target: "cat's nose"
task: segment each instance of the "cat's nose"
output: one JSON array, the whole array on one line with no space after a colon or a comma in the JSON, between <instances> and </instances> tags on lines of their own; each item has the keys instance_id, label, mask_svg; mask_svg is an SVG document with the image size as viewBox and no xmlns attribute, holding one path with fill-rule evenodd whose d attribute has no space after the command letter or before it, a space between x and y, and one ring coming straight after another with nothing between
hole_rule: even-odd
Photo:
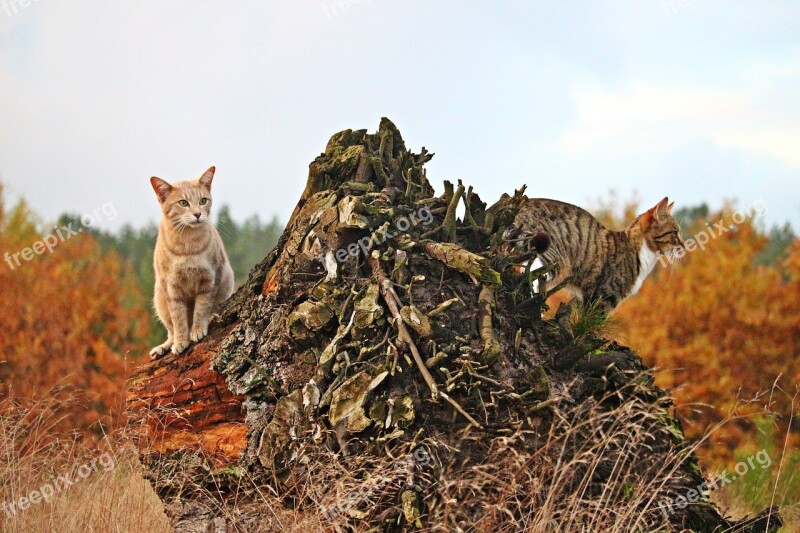
<instances>
[{"instance_id":1,"label":"cat's nose","mask_svg":"<svg viewBox=\"0 0 800 533\"><path fill-rule=\"evenodd\" d=\"M194 213L194 215L199 222L201 215L201 213Z\"/></svg>"}]
</instances>

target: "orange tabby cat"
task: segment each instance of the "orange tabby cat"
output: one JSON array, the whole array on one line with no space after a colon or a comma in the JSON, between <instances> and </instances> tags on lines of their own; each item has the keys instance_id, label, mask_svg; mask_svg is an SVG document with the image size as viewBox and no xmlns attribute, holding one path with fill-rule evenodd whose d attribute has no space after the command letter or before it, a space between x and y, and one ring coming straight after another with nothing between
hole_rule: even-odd
<instances>
[{"instance_id":1,"label":"orange tabby cat","mask_svg":"<svg viewBox=\"0 0 800 533\"><path fill-rule=\"evenodd\" d=\"M666 197L655 206L636 218L628 228L616 231L607 229L588 212L574 205L547 199L529 199L515 218L515 226L531 234L546 233L550 240L549 247L535 259L532 268L553 264L555 275L548 275L547 288L551 289L568 278L567 288L578 298L587 303L600 302L607 310L611 310L628 297L636 293L655 266L660 254L671 256L684 246L679 223L670 215L673 205ZM534 290L538 292L538 282L534 282Z\"/></svg>"},{"instance_id":2,"label":"orange tabby cat","mask_svg":"<svg viewBox=\"0 0 800 533\"><path fill-rule=\"evenodd\" d=\"M234 277L221 239L210 219L211 199L211 186L216 168L212 166L199 179L171 184L157 177L149 179L157 196L163 213L154 254L155 282L154 307L168 334L167 340L150 351L151 358L159 357L170 350L177 355L186 349L191 341L196 342L206 336L211 315L219 305L233 293Z\"/></svg>"}]
</instances>

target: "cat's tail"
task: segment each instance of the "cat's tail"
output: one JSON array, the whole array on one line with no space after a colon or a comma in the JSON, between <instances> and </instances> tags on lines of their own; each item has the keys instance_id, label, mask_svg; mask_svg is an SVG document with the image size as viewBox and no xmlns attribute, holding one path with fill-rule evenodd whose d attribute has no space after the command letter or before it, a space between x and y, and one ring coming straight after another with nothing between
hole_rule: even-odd
<instances>
[{"instance_id":1,"label":"cat's tail","mask_svg":"<svg viewBox=\"0 0 800 533\"><path fill-rule=\"evenodd\" d=\"M550 237L548 233L544 231L538 231L529 236L531 246L536 252L538 254L542 254L549 248L551 241Z\"/></svg>"},{"instance_id":2,"label":"cat's tail","mask_svg":"<svg viewBox=\"0 0 800 533\"><path fill-rule=\"evenodd\" d=\"M512 224L505 229L502 238L514 247L531 249L540 255L548 249L551 243L550 234L543 230L529 231L525 231L521 225L516 224Z\"/></svg>"}]
</instances>

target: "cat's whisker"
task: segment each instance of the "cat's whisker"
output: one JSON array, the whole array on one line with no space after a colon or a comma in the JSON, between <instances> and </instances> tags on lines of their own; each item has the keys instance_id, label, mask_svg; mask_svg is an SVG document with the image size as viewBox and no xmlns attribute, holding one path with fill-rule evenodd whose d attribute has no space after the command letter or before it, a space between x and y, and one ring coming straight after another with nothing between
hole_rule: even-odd
<instances>
[{"instance_id":1,"label":"cat's whisker","mask_svg":"<svg viewBox=\"0 0 800 533\"><path fill-rule=\"evenodd\" d=\"M680 270L683 266L683 257L680 257L676 255L673 257L673 261L672 265L675 270Z\"/></svg>"},{"instance_id":2,"label":"cat's whisker","mask_svg":"<svg viewBox=\"0 0 800 533\"><path fill-rule=\"evenodd\" d=\"M229 236L232 229L225 224L220 224L222 223L218 222L217 227L220 232Z\"/></svg>"},{"instance_id":3,"label":"cat's whisker","mask_svg":"<svg viewBox=\"0 0 800 533\"><path fill-rule=\"evenodd\" d=\"M216 227L220 234L224 237L229 238L232 236L230 228L229 228L222 224L218 221Z\"/></svg>"}]
</instances>

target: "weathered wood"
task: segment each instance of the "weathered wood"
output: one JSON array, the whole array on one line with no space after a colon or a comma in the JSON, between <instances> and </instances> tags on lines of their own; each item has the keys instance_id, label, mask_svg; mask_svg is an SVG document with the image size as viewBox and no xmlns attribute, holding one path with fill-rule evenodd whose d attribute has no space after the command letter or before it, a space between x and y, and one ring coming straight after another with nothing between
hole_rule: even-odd
<instances>
[{"instance_id":1,"label":"weathered wood","mask_svg":"<svg viewBox=\"0 0 800 533\"><path fill-rule=\"evenodd\" d=\"M147 452L167 455L185 450L194 450L209 458L214 466L219 468L238 463L246 446L247 425L244 420L243 397L231 393L223 376L209 369L211 357L217 350L224 331L217 330L178 359L171 356L145 363L130 377L127 393L129 424L134 430L134 437L141 449Z\"/></svg>"},{"instance_id":2,"label":"weathered wood","mask_svg":"<svg viewBox=\"0 0 800 533\"><path fill-rule=\"evenodd\" d=\"M370 263L373 274L378 282L382 292L384 300L389 308L395 320L395 324L398 330L400 339L407 345L411 352L421 375L430 389L432 401L436 401L439 394L438 388L423 361L415 342L410 333L402 316L398 302L398 298L391 285L392 283L383 272L377 257L370 257Z\"/></svg>"},{"instance_id":3,"label":"weathered wood","mask_svg":"<svg viewBox=\"0 0 800 533\"><path fill-rule=\"evenodd\" d=\"M424 243L423 247L426 253L437 260L442 262L450 268L467 274L482 282L492 285L499 285L501 280L499 273L492 269L487 259L463 248L455 244L433 242L429 241Z\"/></svg>"}]
</instances>

